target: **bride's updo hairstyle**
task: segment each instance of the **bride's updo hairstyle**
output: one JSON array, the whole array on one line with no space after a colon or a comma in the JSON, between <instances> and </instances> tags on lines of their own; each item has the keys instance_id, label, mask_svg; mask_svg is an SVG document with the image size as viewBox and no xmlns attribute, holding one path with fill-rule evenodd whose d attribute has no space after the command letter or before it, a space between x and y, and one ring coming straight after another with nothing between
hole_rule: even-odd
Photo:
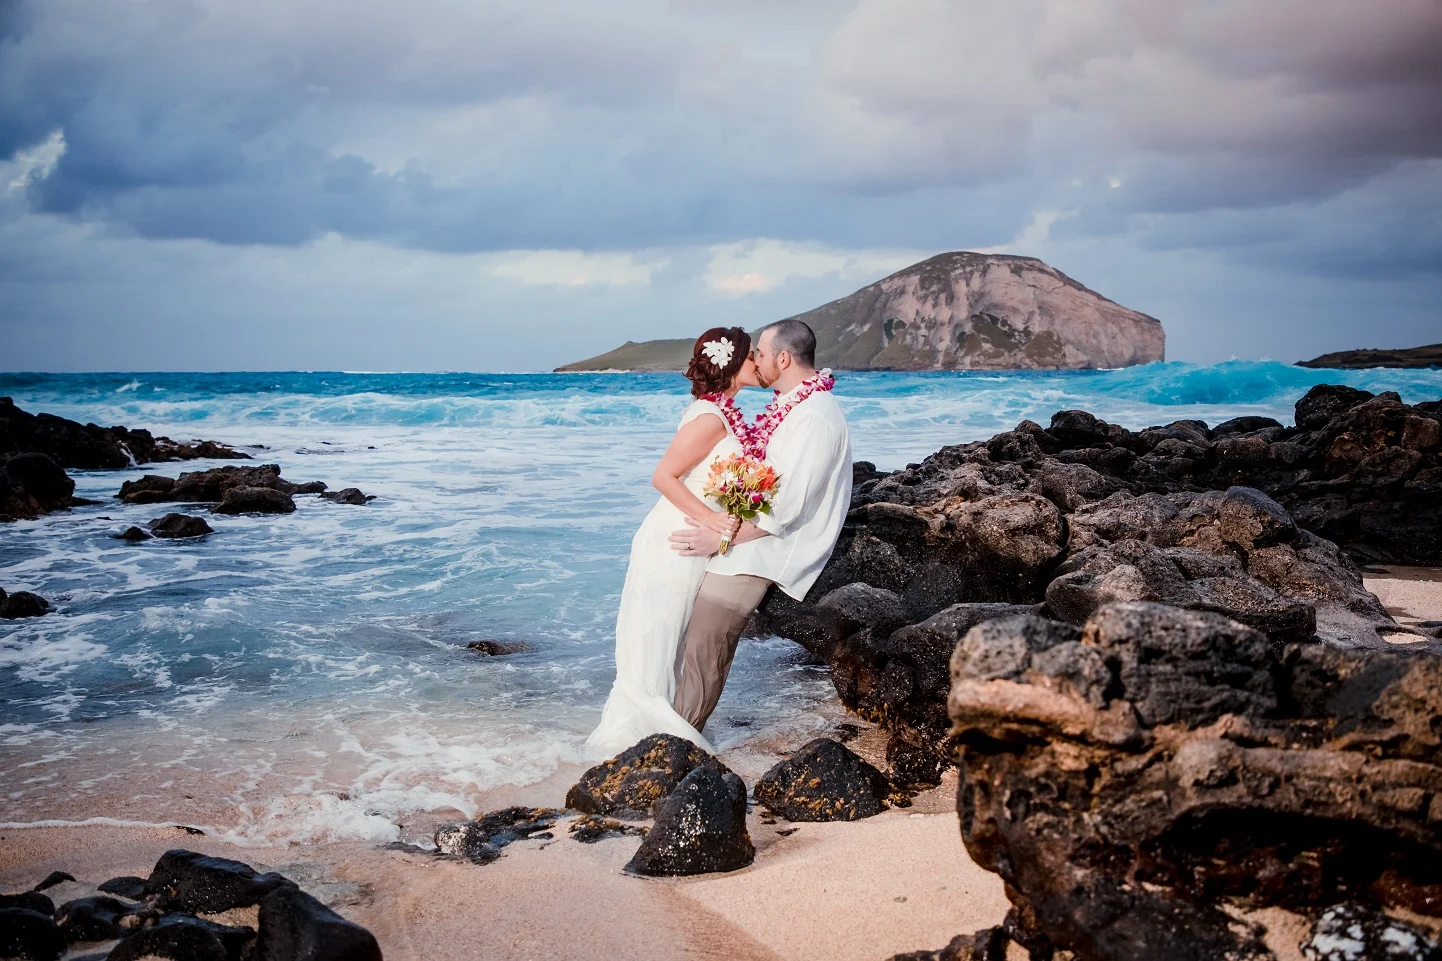
<instances>
[{"instance_id":1,"label":"bride's updo hairstyle","mask_svg":"<svg viewBox=\"0 0 1442 961\"><path fill-rule=\"evenodd\" d=\"M751 337L745 330L739 327L724 328L716 327L706 331L696 340L686 375L691 382L691 394L698 398L708 394L721 392L729 388L734 378L746 361L751 351ZM730 357L724 364L718 365L713 360L714 349L708 354L705 349L707 344L718 343L724 339L729 341L732 348Z\"/></svg>"}]
</instances>

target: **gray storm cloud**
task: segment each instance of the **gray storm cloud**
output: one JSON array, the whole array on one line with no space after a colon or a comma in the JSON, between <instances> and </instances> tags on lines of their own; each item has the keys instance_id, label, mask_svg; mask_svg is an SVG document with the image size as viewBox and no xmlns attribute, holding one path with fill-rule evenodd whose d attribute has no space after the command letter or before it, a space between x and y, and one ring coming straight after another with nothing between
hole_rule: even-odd
<instances>
[{"instance_id":1,"label":"gray storm cloud","mask_svg":"<svg viewBox=\"0 0 1442 961\"><path fill-rule=\"evenodd\" d=\"M0 198L0 256L34 231L20 222L42 217L83 229L77 236L299 247L330 237L449 254L551 249L632 251L704 246L764 237L850 249L992 247L1019 241L1115 245L1132 252L1188 250L1304 276L1411 277L1437 283L1442 245L1433 216L1442 185L1442 5L1433 0L1360 4L1335 0L1012 0L810 0L798 4L539 1L522 4L421 0L405 5L312 0L288 5L205 0L0 0L0 157L29 171ZM28 161L53 142L64 146L53 162Z\"/></svg>"}]
</instances>

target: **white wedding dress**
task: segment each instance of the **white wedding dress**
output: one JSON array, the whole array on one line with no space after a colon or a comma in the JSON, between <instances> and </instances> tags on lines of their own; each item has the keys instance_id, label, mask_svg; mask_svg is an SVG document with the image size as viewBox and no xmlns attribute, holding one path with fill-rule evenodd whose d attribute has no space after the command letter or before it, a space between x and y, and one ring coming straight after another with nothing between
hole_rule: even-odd
<instances>
[{"instance_id":1,"label":"white wedding dress","mask_svg":"<svg viewBox=\"0 0 1442 961\"><path fill-rule=\"evenodd\" d=\"M685 514L662 496L641 524L633 539L616 628L616 678L598 726L585 743L588 757L610 757L653 733L670 733L687 739L714 754L711 744L673 709L678 653L709 558L683 556L670 546L669 534L685 528ZM727 433L683 480L686 487L700 498L714 458L741 453L741 447L720 409L713 402L697 400L686 409L681 426L700 416L715 416L725 424Z\"/></svg>"}]
</instances>

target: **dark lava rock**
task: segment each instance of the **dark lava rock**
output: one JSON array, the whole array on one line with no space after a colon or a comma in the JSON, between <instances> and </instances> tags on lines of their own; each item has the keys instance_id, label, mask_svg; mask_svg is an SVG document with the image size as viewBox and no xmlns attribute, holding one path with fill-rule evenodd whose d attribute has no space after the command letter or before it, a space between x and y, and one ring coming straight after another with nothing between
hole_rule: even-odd
<instances>
[{"instance_id":1,"label":"dark lava rock","mask_svg":"<svg viewBox=\"0 0 1442 961\"><path fill-rule=\"evenodd\" d=\"M1341 904L1325 910L1313 925L1309 938L1300 945L1303 955L1310 961L1442 961L1442 950L1433 936L1422 928L1355 904Z\"/></svg>"},{"instance_id":2,"label":"dark lava rock","mask_svg":"<svg viewBox=\"0 0 1442 961\"><path fill-rule=\"evenodd\" d=\"M284 887L274 891L260 903L258 935L249 961L381 961L382 955L375 938L364 928L347 920L311 896L293 887Z\"/></svg>"},{"instance_id":3,"label":"dark lava rock","mask_svg":"<svg viewBox=\"0 0 1442 961\"><path fill-rule=\"evenodd\" d=\"M1235 486L1228 489L1220 505L1219 516L1220 533L1224 540L1248 551L1294 540L1297 534L1296 525L1283 507L1262 492L1251 488Z\"/></svg>"},{"instance_id":4,"label":"dark lava rock","mask_svg":"<svg viewBox=\"0 0 1442 961\"><path fill-rule=\"evenodd\" d=\"M15 619L42 616L51 610L50 604L45 598L30 592L20 591L9 594L0 588L0 619Z\"/></svg>"},{"instance_id":5,"label":"dark lava rock","mask_svg":"<svg viewBox=\"0 0 1442 961\"><path fill-rule=\"evenodd\" d=\"M150 522L149 526L153 537L176 539L202 536L215 533L209 524L201 517L172 512Z\"/></svg>"},{"instance_id":6,"label":"dark lava rock","mask_svg":"<svg viewBox=\"0 0 1442 961\"><path fill-rule=\"evenodd\" d=\"M140 900L144 897L147 883L146 879L130 876L119 876L105 881L98 886L98 890L103 893L116 895L132 900Z\"/></svg>"},{"instance_id":7,"label":"dark lava rock","mask_svg":"<svg viewBox=\"0 0 1442 961\"><path fill-rule=\"evenodd\" d=\"M261 487L232 487L226 491L219 505L213 509L216 513L233 515L247 513L278 514L293 513L297 508L291 495L282 491Z\"/></svg>"},{"instance_id":8,"label":"dark lava rock","mask_svg":"<svg viewBox=\"0 0 1442 961\"><path fill-rule=\"evenodd\" d=\"M698 766L687 775L676 789L657 806L655 822L626 868L631 873L652 876L691 875L735 870L750 865L756 853L746 829L746 789L739 777L730 773L721 774L709 766Z\"/></svg>"},{"instance_id":9,"label":"dark lava rock","mask_svg":"<svg viewBox=\"0 0 1442 961\"><path fill-rule=\"evenodd\" d=\"M970 935L959 935L941 949L934 951L921 951L901 953L893 956L889 961L1007 961L1007 946L1009 941L1001 926L982 930Z\"/></svg>"},{"instance_id":10,"label":"dark lava rock","mask_svg":"<svg viewBox=\"0 0 1442 961\"><path fill-rule=\"evenodd\" d=\"M172 478L159 475L146 475L137 480L123 482L117 497L126 503L139 504L159 503L174 500L172 495L177 482Z\"/></svg>"},{"instance_id":11,"label":"dark lava rock","mask_svg":"<svg viewBox=\"0 0 1442 961\"><path fill-rule=\"evenodd\" d=\"M255 930L247 926L229 926L182 914L163 916L152 926L143 928L121 940L108 956L108 961L133 961L153 957L182 961L239 961L256 955L247 951L256 937Z\"/></svg>"},{"instance_id":12,"label":"dark lava rock","mask_svg":"<svg viewBox=\"0 0 1442 961\"><path fill-rule=\"evenodd\" d=\"M618 755L586 771L567 793L565 805L582 813L610 815L630 819L643 819L651 816L653 805L670 795L695 768L704 767L719 774L730 774L729 770L718 760L688 740L669 734L655 734L647 737Z\"/></svg>"},{"instance_id":13,"label":"dark lava rock","mask_svg":"<svg viewBox=\"0 0 1442 961\"><path fill-rule=\"evenodd\" d=\"M222 503L230 490L241 488L260 488L288 495L325 492L326 486L323 482L293 483L282 478L279 465L269 464L255 467L232 466L182 473L175 479L151 475L123 485L117 496L122 500L133 503L179 502L200 503Z\"/></svg>"},{"instance_id":14,"label":"dark lava rock","mask_svg":"<svg viewBox=\"0 0 1442 961\"><path fill-rule=\"evenodd\" d=\"M523 642L513 642L489 640L471 641L466 645L466 649L487 656L504 656L529 651L531 647Z\"/></svg>"},{"instance_id":15,"label":"dark lava rock","mask_svg":"<svg viewBox=\"0 0 1442 961\"><path fill-rule=\"evenodd\" d=\"M0 908L22 908L38 912L47 916L53 916L55 912L55 906L50 897L33 890L14 895L8 895L0 894Z\"/></svg>"},{"instance_id":16,"label":"dark lava rock","mask_svg":"<svg viewBox=\"0 0 1442 961\"><path fill-rule=\"evenodd\" d=\"M607 838L631 835L644 837L647 833L646 828L592 815L585 815L573 822L568 829L572 838L582 843L592 844Z\"/></svg>"},{"instance_id":17,"label":"dark lava rock","mask_svg":"<svg viewBox=\"0 0 1442 961\"><path fill-rule=\"evenodd\" d=\"M15 406L11 398L0 396L0 456L22 452L36 452L45 454L64 467L82 469L124 469L138 463L166 460L202 458L232 458L245 459L249 456L214 441L203 441L193 444L178 443L166 437L155 438L144 429L131 430L121 426L106 428L93 424L83 424L46 413L31 414Z\"/></svg>"},{"instance_id":18,"label":"dark lava rock","mask_svg":"<svg viewBox=\"0 0 1442 961\"><path fill-rule=\"evenodd\" d=\"M357 488L352 487L333 492L322 492L319 498L333 502L350 505L362 506L375 499L375 495L366 495Z\"/></svg>"},{"instance_id":19,"label":"dark lava rock","mask_svg":"<svg viewBox=\"0 0 1442 961\"><path fill-rule=\"evenodd\" d=\"M131 526L118 535L118 539L125 540L131 542L139 542L151 539L152 535L136 526Z\"/></svg>"},{"instance_id":20,"label":"dark lava rock","mask_svg":"<svg viewBox=\"0 0 1442 961\"><path fill-rule=\"evenodd\" d=\"M817 738L808 743L788 758L775 765L756 782L753 791L756 802L765 806L770 813L794 821L850 821L870 817L885 809L890 786L883 774L839 742L825 738Z\"/></svg>"},{"instance_id":21,"label":"dark lava rock","mask_svg":"<svg viewBox=\"0 0 1442 961\"><path fill-rule=\"evenodd\" d=\"M268 894L281 887L293 887L294 883L275 873L259 874L242 862L174 848L159 859L146 882L145 895L156 900L158 906L167 911L185 911L195 913L214 913L257 904Z\"/></svg>"},{"instance_id":22,"label":"dark lava rock","mask_svg":"<svg viewBox=\"0 0 1442 961\"><path fill-rule=\"evenodd\" d=\"M544 808L509 807L486 815L480 819L446 824L437 829L434 839L438 853L447 856L465 858L479 864L489 863L500 857L500 849L515 841L548 831L555 826L556 818L563 812Z\"/></svg>"},{"instance_id":23,"label":"dark lava rock","mask_svg":"<svg viewBox=\"0 0 1442 961\"><path fill-rule=\"evenodd\" d=\"M121 924L122 919L134 912L137 906L125 903L112 897L102 895L74 900L61 905L56 914L57 924L69 942L110 940L120 938L127 933Z\"/></svg>"},{"instance_id":24,"label":"dark lava rock","mask_svg":"<svg viewBox=\"0 0 1442 961\"><path fill-rule=\"evenodd\" d=\"M42 453L27 452L0 456L0 521L8 521L37 518L48 512L70 508L74 501L74 483L56 462Z\"/></svg>"},{"instance_id":25,"label":"dark lava rock","mask_svg":"<svg viewBox=\"0 0 1442 961\"><path fill-rule=\"evenodd\" d=\"M68 945L51 915L21 907L2 907L0 911L0 957L28 959L26 961L52 961L59 958L66 950Z\"/></svg>"},{"instance_id":26,"label":"dark lava rock","mask_svg":"<svg viewBox=\"0 0 1442 961\"><path fill-rule=\"evenodd\" d=\"M1344 900L1442 917L1442 838L1436 828L1442 773L1442 659L1409 651L1344 649L1310 642L1278 645L1256 630L1213 614L1144 602L1104 606L1078 629L1034 616L987 622L970 631L956 651L949 703L962 778L957 802L964 842L978 864L1001 875L1026 936L1087 959L1137 961L1269 957L1254 930L1237 924L1221 906L1255 909L1275 906L1310 915Z\"/></svg>"}]
</instances>

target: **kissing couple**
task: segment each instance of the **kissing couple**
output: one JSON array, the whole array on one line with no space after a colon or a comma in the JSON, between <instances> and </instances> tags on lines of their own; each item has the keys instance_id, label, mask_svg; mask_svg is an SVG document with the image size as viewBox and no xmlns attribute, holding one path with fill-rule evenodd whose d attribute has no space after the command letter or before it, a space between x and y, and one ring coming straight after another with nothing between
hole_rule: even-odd
<instances>
[{"instance_id":1,"label":"kissing couple","mask_svg":"<svg viewBox=\"0 0 1442 961\"><path fill-rule=\"evenodd\" d=\"M599 723L585 744L588 757L610 757L652 734L667 733L686 738L711 753L716 750L701 733L721 695L741 632L772 584L800 601L818 578L835 545L849 507L852 473L849 437L844 417L831 392L833 377L815 365L816 336L807 324L790 318L765 327L754 342L741 327L709 329L696 340L687 372L693 398L652 477L661 496L634 536L616 625L616 678ZM740 455L765 462L778 477L768 509L743 522L705 500L712 462ZM773 387L776 397L750 425L733 400L741 388Z\"/></svg>"}]
</instances>

